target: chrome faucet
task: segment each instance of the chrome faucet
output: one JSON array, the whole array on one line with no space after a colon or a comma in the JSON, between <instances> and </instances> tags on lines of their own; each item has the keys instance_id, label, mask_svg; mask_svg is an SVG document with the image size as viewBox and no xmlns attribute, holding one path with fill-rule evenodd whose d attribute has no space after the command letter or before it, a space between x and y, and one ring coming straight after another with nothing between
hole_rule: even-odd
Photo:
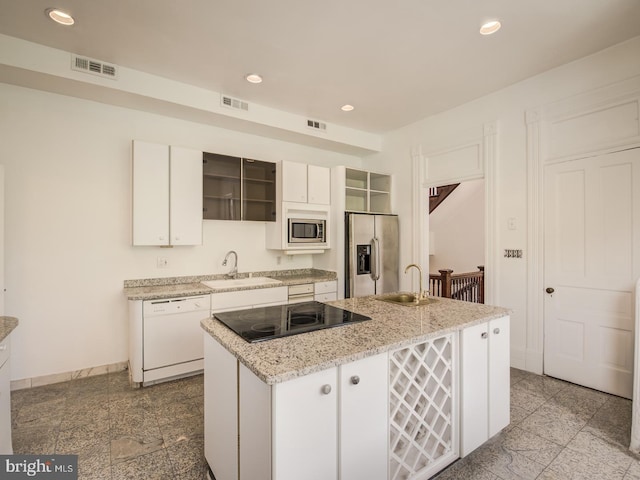
<instances>
[{"instance_id":1,"label":"chrome faucet","mask_svg":"<svg viewBox=\"0 0 640 480\"><path fill-rule=\"evenodd\" d=\"M422 279L423 275L422 270L420 266L414 263L408 265L405 269L405 274L408 272L411 267L415 267L419 272L419 291L415 294L414 299L414 303L419 303L422 298L423 298L424 294L422 282Z\"/></svg>"},{"instance_id":2,"label":"chrome faucet","mask_svg":"<svg viewBox=\"0 0 640 480\"><path fill-rule=\"evenodd\" d=\"M228 252L227 253L222 263L222 266L226 266L230 255L233 254L234 256L234 264L230 271L227 273L227 277L235 279L237 276L238 271L237 269L238 257L237 253L233 250L232 250Z\"/></svg>"}]
</instances>

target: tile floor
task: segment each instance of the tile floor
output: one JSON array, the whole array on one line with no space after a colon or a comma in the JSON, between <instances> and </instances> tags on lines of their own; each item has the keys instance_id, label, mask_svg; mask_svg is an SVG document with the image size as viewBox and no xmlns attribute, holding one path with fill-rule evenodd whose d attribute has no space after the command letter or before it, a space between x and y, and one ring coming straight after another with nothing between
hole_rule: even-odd
<instances>
[{"instance_id":1,"label":"tile floor","mask_svg":"<svg viewBox=\"0 0 640 480\"><path fill-rule=\"evenodd\" d=\"M79 479L206 480L206 467L203 455L203 376L198 376L136 390L129 387L126 371L12 392L13 445L15 453L71 453L79 455ZM631 411L630 401L563 382L513 369L511 392L511 425L465 459L459 460L437 476L437 480L467 479L490 480L533 479L547 480L598 479L640 479L640 457L628 452Z\"/></svg>"}]
</instances>

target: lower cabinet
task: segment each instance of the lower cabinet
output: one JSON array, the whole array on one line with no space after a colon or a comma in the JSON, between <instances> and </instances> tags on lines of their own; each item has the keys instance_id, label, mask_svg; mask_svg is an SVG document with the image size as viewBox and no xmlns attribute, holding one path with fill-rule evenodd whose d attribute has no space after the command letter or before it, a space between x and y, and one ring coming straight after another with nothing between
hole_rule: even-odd
<instances>
[{"instance_id":1,"label":"lower cabinet","mask_svg":"<svg viewBox=\"0 0 640 480\"><path fill-rule=\"evenodd\" d=\"M464 457L481 445L510 423L510 317L506 316L464 329L460 334L461 350L460 440L460 455Z\"/></svg>"},{"instance_id":2,"label":"lower cabinet","mask_svg":"<svg viewBox=\"0 0 640 480\"><path fill-rule=\"evenodd\" d=\"M13 453L12 449L11 426L11 412L10 389L10 340L7 336L0 344L0 455L8 455Z\"/></svg>"},{"instance_id":3,"label":"lower cabinet","mask_svg":"<svg viewBox=\"0 0 640 480\"><path fill-rule=\"evenodd\" d=\"M205 335L205 456L217 480L328 480L365 478L369 480L386 480L388 473L388 385L387 354L382 354L270 386L264 383L207 334Z\"/></svg>"},{"instance_id":4,"label":"lower cabinet","mask_svg":"<svg viewBox=\"0 0 640 480\"><path fill-rule=\"evenodd\" d=\"M274 385L272 389L273 449L274 455L273 480L311 480L348 479L387 480L388 462L388 401L387 354L381 354Z\"/></svg>"}]
</instances>

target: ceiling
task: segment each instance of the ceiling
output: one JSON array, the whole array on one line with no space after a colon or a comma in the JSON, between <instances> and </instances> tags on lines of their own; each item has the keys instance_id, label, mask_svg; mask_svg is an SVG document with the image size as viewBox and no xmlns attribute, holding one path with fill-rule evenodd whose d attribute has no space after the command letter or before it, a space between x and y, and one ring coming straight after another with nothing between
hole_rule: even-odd
<instances>
[{"instance_id":1,"label":"ceiling","mask_svg":"<svg viewBox=\"0 0 640 480\"><path fill-rule=\"evenodd\" d=\"M318 2L303 0L106 0L1 0L0 33L216 91L251 102L323 121L374 133L389 131L495 91L518 81L640 35L640 0L401 0L397 2L377 0L325 0ZM66 10L76 18L76 25L66 28L50 21L43 12L51 6ZM482 22L496 17L504 24L501 30L492 36L482 36L477 32ZM253 72L263 75L263 84L251 85L243 77ZM346 113L339 109L345 102L354 105L356 110Z\"/></svg>"}]
</instances>

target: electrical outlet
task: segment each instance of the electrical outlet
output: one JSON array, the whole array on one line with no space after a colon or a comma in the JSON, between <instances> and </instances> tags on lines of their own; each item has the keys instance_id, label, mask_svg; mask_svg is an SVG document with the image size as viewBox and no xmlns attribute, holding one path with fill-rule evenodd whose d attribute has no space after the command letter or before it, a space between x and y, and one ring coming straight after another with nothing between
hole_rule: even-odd
<instances>
[{"instance_id":1,"label":"electrical outlet","mask_svg":"<svg viewBox=\"0 0 640 480\"><path fill-rule=\"evenodd\" d=\"M168 259L165 257L157 257L157 268L168 268L169 264Z\"/></svg>"}]
</instances>

